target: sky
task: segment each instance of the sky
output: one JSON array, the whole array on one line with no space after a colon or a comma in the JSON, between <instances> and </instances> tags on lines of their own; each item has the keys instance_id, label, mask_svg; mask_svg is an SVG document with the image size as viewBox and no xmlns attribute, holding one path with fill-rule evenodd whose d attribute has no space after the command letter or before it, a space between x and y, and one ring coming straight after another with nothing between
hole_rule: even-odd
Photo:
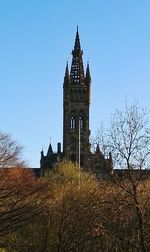
<instances>
[{"instance_id":1,"label":"sky","mask_svg":"<svg viewBox=\"0 0 150 252\"><path fill-rule=\"evenodd\" d=\"M131 104L138 100L140 105L149 110L150 106L150 0L78 0L74 1L68 0L0 0L0 131L11 134L24 148L23 153L23 159L25 159L30 167L39 167L40 155L41 148L46 153L50 140L55 151L58 142L62 142L63 132L63 83L66 61L69 61L69 68L72 60L71 52L73 48L77 26L79 26L79 30L81 45L84 53L83 57L84 67L89 60L92 82L92 101L90 107L90 128L93 136L102 123L107 124L116 109L122 110L127 102Z\"/></svg>"}]
</instances>

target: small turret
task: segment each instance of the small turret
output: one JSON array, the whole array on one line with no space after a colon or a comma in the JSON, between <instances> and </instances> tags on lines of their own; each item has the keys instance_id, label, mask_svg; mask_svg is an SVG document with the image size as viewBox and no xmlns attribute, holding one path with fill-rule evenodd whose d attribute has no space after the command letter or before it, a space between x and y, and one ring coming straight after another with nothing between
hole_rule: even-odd
<instances>
[{"instance_id":1,"label":"small turret","mask_svg":"<svg viewBox=\"0 0 150 252\"><path fill-rule=\"evenodd\" d=\"M44 155L43 149L41 152L41 157L45 156Z\"/></svg>"},{"instance_id":2,"label":"small turret","mask_svg":"<svg viewBox=\"0 0 150 252\"><path fill-rule=\"evenodd\" d=\"M41 156L40 163L40 167L43 168L44 160L44 152L42 147Z\"/></svg>"},{"instance_id":3,"label":"small turret","mask_svg":"<svg viewBox=\"0 0 150 252\"><path fill-rule=\"evenodd\" d=\"M59 153L60 155L61 151L61 144L60 141L57 145L57 153Z\"/></svg>"}]
</instances>

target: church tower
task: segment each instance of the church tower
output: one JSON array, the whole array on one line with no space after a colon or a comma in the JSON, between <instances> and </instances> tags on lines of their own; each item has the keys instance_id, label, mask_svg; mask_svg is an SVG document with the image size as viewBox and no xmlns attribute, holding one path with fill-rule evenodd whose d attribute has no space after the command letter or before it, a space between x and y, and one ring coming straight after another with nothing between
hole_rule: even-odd
<instances>
[{"instance_id":1,"label":"church tower","mask_svg":"<svg viewBox=\"0 0 150 252\"><path fill-rule=\"evenodd\" d=\"M44 174L54 167L56 163L64 159L70 160L78 163L84 168L88 168L92 171L98 176L105 177L107 173L112 171L113 164L112 160L111 153L107 159L100 150L98 145L95 153L91 152L90 150L89 135L90 137L89 122L89 111L90 101L91 79L90 74L89 63L87 63L86 70L84 74L83 58L82 60L83 52L80 43L79 33L77 28L74 47L72 51L72 59L71 68L69 72L68 61L66 67L63 85L63 151L61 151L61 143L57 143L57 150L58 151L54 152L50 143L46 156L42 149L41 154L41 158L40 162L41 174Z\"/></svg>"},{"instance_id":2,"label":"church tower","mask_svg":"<svg viewBox=\"0 0 150 252\"><path fill-rule=\"evenodd\" d=\"M66 158L75 162L79 162L79 152L80 154L80 159L81 165L85 166L88 162L90 151L89 137L90 133L89 126L89 116L90 94L91 79L90 74L89 63L87 63L86 74L84 74L83 60L82 59L83 52L81 48L78 27L77 29L74 47L72 51L72 61L70 73L69 74L68 62L66 68L64 79L63 90L63 153Z\"/></svg>"}]
</instances>

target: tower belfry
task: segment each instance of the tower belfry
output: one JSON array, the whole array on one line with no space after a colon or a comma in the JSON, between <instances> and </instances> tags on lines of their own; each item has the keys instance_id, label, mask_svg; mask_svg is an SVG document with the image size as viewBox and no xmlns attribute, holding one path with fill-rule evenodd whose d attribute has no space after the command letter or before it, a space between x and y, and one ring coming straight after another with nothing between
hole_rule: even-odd
<instances>
[{"instance_id":1,"label":"tower belfry","mask_svg":"<svg viewBox=\"0 0 150 252\"><path fill-rule=\"evenodd\" d=\"M77 29L74 47L72 51L72 60L70 73L69 75L68 63L67 63L64 80L63 91L63 148L64 156L68 159L78 162L79 160L79 124L80 126L81 142L80 147L80 151L81 155L80 159L81 161L81 165L85 165L88 161L90 149L89 144L89 137L90 133L89 128L89 116L90 94L90 90L91 80L89 67L89 63L87 64L86 75L84 75L83 58L82 60L83 52L81 48L78 27Z\"/></svg>"}]
</instances>

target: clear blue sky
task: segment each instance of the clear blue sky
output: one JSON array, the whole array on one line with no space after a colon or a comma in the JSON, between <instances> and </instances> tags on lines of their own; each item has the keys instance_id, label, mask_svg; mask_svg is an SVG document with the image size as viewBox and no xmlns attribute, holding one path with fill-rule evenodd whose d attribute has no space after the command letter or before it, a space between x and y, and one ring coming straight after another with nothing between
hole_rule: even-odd
<instances>
[{"instance_id":1,"label":"clear blue sky","mask_svg":"<svg viewBox=\"0 0 150 252\"><path fill-rule=\"evenodd\" d=\"M90 63L92 82L92 100L90 114L90 127L93 134L99 126L101 122L107 123L115 109L122 109L127 99L130 104L138 99L140 104L148 109L150 108L150 0L78 0L74 1L68 0L0 0L0 117L0 130L11 134L24 148L23 156L31 167L39 167L40 152L43 145L45 153L51 139L54 149L58 141L62 141L62 91L65 66L67 59L71 64L71 51L74 45L75 34L77 25L79 26L79 30L82 48L84 52L84 66L89 59Z\"/></svg>"}]
</instances>

